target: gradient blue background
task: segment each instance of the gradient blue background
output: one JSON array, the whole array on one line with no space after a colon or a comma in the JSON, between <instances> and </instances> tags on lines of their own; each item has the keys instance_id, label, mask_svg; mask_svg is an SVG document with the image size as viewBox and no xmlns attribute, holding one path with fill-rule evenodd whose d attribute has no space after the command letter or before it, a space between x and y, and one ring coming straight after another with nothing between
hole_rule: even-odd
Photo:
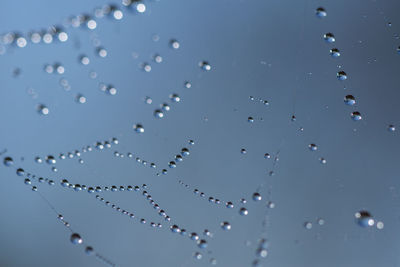
<instances>
[{"instance_id":1,"label":"gradient blue background","mask_svg":"<svg viewBox=\"0 0 400 267\"><path fill-rule=\"evenodd\" d=\"M270 242L269 253L262 266L330 267L345 266L399 266L399 167L399 133L386 131L389 124L399 125L399 55L395 52L400 43L394 36L400 32L399 1L191 1L146 1L146 13L133 15L125 12L123 20L100 19L96 31L68 28L69 40L65 43L28 45L24 48L9 48L0 58L0 74L1 149L26 171L56 180L56 186L40 185L39 190L94 249L120 266L210 266L210 258L216 258L219 266L249 266L254 261L259 238L267 238ZM68 231L38 195L25 185L14 169L1 166L0 171L0 266L101 266L100 262L84 253L84 247L71 244ZM201 250L190 240L169 232L167 223L161 231L129 219L101 203L86 192L76 192L59 187L59 181L64 178L74 183L93 185L148 184L152 196L178 225L200 234L205 228L214 233L201 260L194 260L193 253ZM61 23L71 15L89 12L108 1L19 1L3 0L0 15L0 32L18 31L23 33ZM102 196L150 221L162 222L161 218L138 192L103 192ZM51 172L51 165L34 163L34 157L70 152L112 137L118 138L119 144L108 150L82 153L83 165L77 159L57 160L58 173ZM156 176L155 171L130 159L114 157L113 152L132 153L157 164L157 170L165 168L182 147L188 147L191 153L176 169L168 170L168 175ZM365 209L386 225L383 230L361 228L354 221L354 212ZM193 195L191 190L195 187L209 195L236 202L234 211ZM61 62L67 71L62 75L43 72L43 64ZM152 113L163 101L171 104L171 110L159 121ZM92 39L97 37L108 52L107 58L96 57ZM238 216L239 200L242 196L248 200L249 216ZM114 97L98 90L101 82L114 85L118 91ZM327 31L336 34L336 44L326 44L322 37ZM329 12L327 18L317 19L314 10L321 5ZM36 104L44 104L51 110L48 116L40 116L36 110ZM343 96L353 94L357 101L356 107L345 106ZM348 80L342 83L335 78L340 66L348 75ZM250 199L260 184L263 201L256 203ZM79 65L78 58L82 53L88 55L92 62L87 66ZM212 71L204 72L197 65L203 59L211 63ZM349 118L353 109L361 112L363 120L356 123ZM329 48L338 47L343 55L337 59L329 57ZM58 83L62 77L68 80L72 89L66 93ZM263 159L264 152L274 155L279 151L279 160L273 168L273 159ZM221 231L219 224L227 219L232 225L232 231ZM144 125L145 132L137 135L131 126L139 122ZM178 39L181 46L177 51L170 48L169 39ZM181 103L169 103L170 93L180 94ZM152 72L146 73L139 67L145 61L152 65ZM76 94L82 94L88 99L86 104L75 103ZM249 100L249 96L269 100L269 106ZM161 65L151 61L155 52L164 57ZM176 182L177 177L192 186L190 191ZM315 142L319 149L312 153L306 146ZM277 205L273 210L265 206L269 199ZM309 231L303 227L306 221L314 222ZM189 89L182 87L187 79L194 85ZM38 98L28 95L28 88L33 88ZM146 95L153 99L151 106L144 103ZM268 222L265 229L262 225L266 209ZM322 227L316 223L317 217L326 220ZM91 71L97 71L97 79L88 78ZM14 68L20 68L21 75L13 77ZM327 159L327 165L319 163L320 156ZM247 122L248 116L256 118L253 124ZM194 146L187 145L190 138L196 141ZM240 154L240 148L246 148L247 155ZM289 121L294 112L297 122ZM277 174L268 176L271 169ZM160 40L152 41L155 34Z\"/></svg>"}]
</instances>

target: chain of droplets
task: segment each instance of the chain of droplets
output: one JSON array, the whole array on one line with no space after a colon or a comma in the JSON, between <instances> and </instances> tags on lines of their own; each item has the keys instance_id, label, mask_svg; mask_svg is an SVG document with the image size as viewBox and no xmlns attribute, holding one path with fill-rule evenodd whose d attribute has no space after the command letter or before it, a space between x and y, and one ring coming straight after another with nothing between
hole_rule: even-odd
<instances>
[{"instance_id":1,"label":"chain of droplets","mask_svg":"<svg viewBox=\"0 0 400 267\"><path fill-rule=\"evenodd\" d=\"M38 190L37 186L33 186L32 191L36 192L40 197L49 207L57 216L57 217L62 223L71 233L70 239L71 243L76 244L84 244L83 240L79 234L74 231L71 227L70 223L64 220L64 216L56 210L56 209L53 204L51 204L49 200L40 192ZM94 254L94 250L92 246L88 245L85 248L85 253L88 255L95 255L96 258L104 264L111 266L117 266L113 262L108 259L101 254L96 252L95 254ZM25 180L25 184L30 185L31 185L31 181L27 178ZM28 176L29 178L29 173Z\"/></svg>"},{"instance_id":2,"label":"chain of droplets","mask_svg":"<svg viewBox=\"0 0 400 267\"><path fill-rule=\"evenodd\" d=\"M164 102L165 103L160 104L160 108L154 110L154 117L159 118L159 119L164 117L164 112L166 112L170 111L170 106L168 103ZM173 93L169 95L169 97L172 103L179 103L181 99L179 95L177 93ZM185 88L191 88L191 83L189 82L185 82L184 84Z\"/></svg>"},{"instance_id":3,"label":"chain of droplets","mask_svg":"<svg viewBox=\"0 0 400 267\"><path fill-rule=\"evenodd\" d=\"M134 213L133 213L121 208L115 204L111 203L111 202L106 200L102 197L100 195L96 195L95 198L102 202L104 202L106 206L108 206L116 210L116 211L128 216L133 219L135 218L135 217ZM161 223L157 223L151 222L150 225L153 228L162 228L162 224ZM141 224L146 224L147 220L145 218L141 218L140 221Z\"/></svg>"},{"instance_id":4,"label":"chain of droplets","mask_svg":"<svg viewBox=\"0 0 400 267\"><path fill-rule=\"evenodd\" d=\"M116 20L121 20L124 15L122 7L116 4L109 5L106 5L100 8L95 9L92 14L85 13L76 16L72 16L65 21L62 25L57 25L51 26L46 30L33 31L28 33L12 32L0 35L0 44L8 46L22 48L27 46L29 41L32 44L38 44L43 41L43 43L48 44L53 43L53 41L66 42L68 39L68 34L66 29L71 28L79 28L93 30L97 29L97 24L96 19L100 19L106 17ZM128 12L141 13L145 13L146 7L141 1L135 0L122 0L122 4ZM1 51L3 54L5 49L3 46Z\"/></svg>"},{"instance_id":5,"label":"chain of droplets","mask_svg":"<svg viewBox=\"0 0 400 267\"><path fill-rule=\"evenodd\" d=\"M177 167L177 163L183 161L183 157L189 156L190 154L190 152L188 148L184 147L181 150L180 154L175 155L174 160L173 160L168 163L168 167L172 169ZM167 169L162 169L161 173L165 175L168 173ZM189 140L188 142L190 145L194 145L194 141L193 140ZM157 177L158 176L161 174L157 173Z\"/></svg>"},{"instance_id":6,"label":"chain of droplets","mask_svg":"<svg viewBox=\"0 0 400 267\"><path fill-rule=\"evenodd\" d=\"M133 154L134 153L128 152L126 155L128 158L133 159L138 163L139 163L144 166L148 166L153 169L156 169L157 165L153 162L150 162L146 160L144 160L138 156ZM121 158L125 158L125 154L117 151L114 151L114 156L117 157Z\"/></svg>"},{"instance_id":7,"label":"chain of droplets","mask_svg":"<svg viewBox=\"0 0 400 267\"><path fill-rule=\"evenodd\" d=\"M73 152L61 153L60 153L58 157L60 160L69 159L73 159L76 155L76 157L81 157L81 153L92 152L93 150L92 146L89 145L84 147L80 150L76 148ZM111 148L113 144L114 145L120 144L119 143L118 139L114 137L115 138L112 138L108 141L99 141L94 144L95 148L100 151L104 149L105 148ZM56 160L55 156L51 155L46 155L48 156L44 157L45 161L50 165L55 165L56 164ZM36 163L43 163L43 158L37 155L34 159ZM84 159L80 158L78 160L79 163L83 164L83 160ZM54 166L52 168L53 171L57 171L57 168Z\"/></svg>"},{"instance_id":8,"label":"chain of droplets","mask_svg":"<svg viewBox=\"0 0 400 267\"><path fill-rule=\"evenodd\" d=\"M329 32L323 35L323 39L329 44L332 44L336 42L336 39L333 33ZM347 95L344 97L344 101L346 105L353 106L357 103L353 95ZM363 119L360 112L356 110L353 110L350 114L352 119L355 121L359 121ZM339 81L343 81L347 80L348 76L346 72L342 70L341 70L337 72L336 76ZM340 51L338 48L335 47L330 49L330 53L331 57L335 58L339 58L341 56ZM326 13L325 9L320 7L316 11L316 13L317 17L321 18L326 17L327 13ZM339 65L338 67L340 68L343 66Z\"/></svg>"}]
</instances>

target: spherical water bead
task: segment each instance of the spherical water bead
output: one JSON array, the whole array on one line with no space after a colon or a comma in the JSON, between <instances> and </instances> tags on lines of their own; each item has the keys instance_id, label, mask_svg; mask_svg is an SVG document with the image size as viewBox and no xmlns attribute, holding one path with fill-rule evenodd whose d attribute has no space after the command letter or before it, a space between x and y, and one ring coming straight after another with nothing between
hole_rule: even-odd
<instances>
[{"instance_id":1,"label":"spherical water bead","mask_svg":"<svg viewBox=\"0 0 400 267\"><path fill-rule=\"evenodd\" d=\"M348 105L352 106L356 104L356 101L354 96L352 95L346 95L344 99L345 104Z\"/></svg>"},{"instance_id":2,"label":"spherical water bead","mask_svg":"<svg viewBox=\"0 0 400 267\"><path fill-rule=\"evenodd\" d=\"M199 237L197 233L193 232L189 235L190 239L191 239L195 241L199 240Z\"/></svg>"},{"instance_id":3,"label":"spherical water bead","mask_svg":"<svg viewBox=\"0 0 400 267\"><path fill-rule=\"evenodd\" d=\"M321 157L322 158L319 158L320 163L322 164L326 164L327 162L327 160L326 159Z\"/></svg>"},{"instance_id":4,"label":"spherical water bead","mask_svg":"<svg viewBox=\"0 0 400 267\"><path fill-rule=\"evenodd\" d=\"M32 187L32 191L37 192L37 188L38 187L34 186Z\"/></svg>"},{"instance_id":5,"label":"spherical water bead","mask_svg":"<svg viewBox=\"0 0 400 267\"><path fill-rule=\"evenodd\" d=\"M56 163L56 159L53 157L55 156L49 155L46 157L46 162L49 164L55 164Z\"/></svg>"},{"instance_id":6,"label":"spherical water bead","mask_svg":"<svg viewBox=\"0 0 400 267\"><path fill-rule=\"evenodd\" d=\"M134 123L133 128L135 131L135 132L139 133L143 133L144 131L144 129L142 125L140 124L135 124Z\"/></svg>"},{"instance_id":7,"label":"spherical water bead","mask_svg":"<svg viewBox=\"0 0 400 267\"><path fill-rule=\"evenodd\" d=\"M381 230L382 229L384 228L384 223L380 221L379 220L376 224L377 229Z\"/></svg>"},{"instance_id":8,"label":"spherical water bead","mask_svg":"<svg viewBox=\"0 0 400 267\"><path fill-rule=\"evenodd\" d=\"M248 117L247 121L251 123L255 122L254 121L254 118L252 117Z\"/></svg>"},{"instance_id":9,"label":"spherical water bead","mask_svg":"<svg viewBox=\"0 0 400 267\"><path fill-rule=\"evenodd\" d=\"M172 39L171 41L170 39L170 44L171 48L175 49L179 49L180 45L180 44L176 39Z\"/></svg>"},{"instance_id":10,"label":"spherical water bead","mask_svg":"<svg viewBox=\"0 0 400 267\"><path fill-rule=\"evenodd\" d=\"M142 63L141 68L142 66L142 69L146 72L150 72L151 70L152 69L150 64L146 63Z\"/></svg>"},{"instance_id":11,"label":"spherical water bead","mask_svg":"<svg viewBox=\"0 0 400 267\"><path fill-rule=\"evenodd\" d=\"M206 240L202 239L198 241L197 244L199 248L205 249L207 246L208 245Z\"/></svg>"},{"instance_id":12,"label":"spherical water bead","mask_svg":"<svg viewBox=\"0 0 400 267\"><path fill-rule=\"evenodd\" d=\"M222 222L221 224L221 228L224 230L231 230L231 224L230 223L225 221L226 222Z\"/></svg>"},{"instance_id":13,"label":"spherical water bead","mask_svg":"<svg viewBox=\"0 0 400 267\"><path fill-rule=\"evenodd\" d=\"M330 50L330 54L333 58L337 58L340 57L341 54L340 53L339 49L335 48L333 48Z\"/></svg>"},{"instance_id":14,"label":"spherical water bead","mask_svg":"<svg viewBox=\"0 0 400 267\"><path fill-rule=\"evenodd\" d=\"M316 9L316 16L320 18L322 18L327 16L327 13L324 8L320 7Z\"/></svg>"},{"instance_id":15,"label":"spherical water bead","mask_svg":"<svg viewBox=\"0 0 400 267\"><path fill-rule=\"evenodd\" d=\"M12 166L14 163L13 159L10 157L5 157L3 161L4 165L7 166Z\"/></svg>"},{"instance_id":16,"label":"spherical water bead","mask_svg":"<svg viewBox=\"0 0 400 267\"><path fill-rule=\"evenodd\" d=\"M157 63L161 63L163 59L159 54L155 54L153 57L153 60Z\"/></svg>"},{"instance_id":17,"label":"spherical water bead","mask_svg":"<svg viewBox=\"0 0 400 267\"><path fill-rule=\"evenodd\" d=\"M265 153L264 156L265 159L270 159L271 157L272 156L268 153Z\"/></svg>"},{"instance_id":18,"label":"spherical water bead","mask_svg":"<svg viewBox=\"0 0 400 267\"><path fill-rule=\"evenodd\" d=\"M64 179L61 181L61 185L64 187L69 187L70 184L69 184L68 180Z\"/></svg>"},{"instance_id":19,"label":"spherical water bead","mask_svg":"<svg viewBox=\"0 0 400 267\"><path fill-rule=\"evenodd\" d=\"M98 47L96 50L96 51L98 55L99 56L103 58L107 56L107 50L102 47Z\"/></svg>"},{"instance_id":20,"label":"spherical water bead","mask_svg":"<svg viewBox=\"0 0 400 267\"><path fill-rule=\"evenodd\" d=\"M170 228L172 232L176 233L180 233L181 232L180 228L176 225L172 225Z\"/></svg>"},{"instance_id":21,"label":"spherical water bead","mask_svg":"<svg viewBox=\"0 0 400 267\"><path fill-rule=\"evenodd\" d=\"M233 203L229 201L230 202L226 202L226 207L229 208L234 208L234 207Z\"/></svg>"},{"instance_id":22,"label":"spherical water bead","mask_svg":"<svg viewBox=\"0 0 400 267\"><path fill-rule=\"evenodd\" d=\"M47 63L44 67L44 71L50 74L54 72L54 67L52 65L48 64Z\"/></svg>"},{"instance_id":23,"label":"spherical water bead","mask_svg":"<svg viewBox=\"0 0 400 267\"><path fill-rule=\"evenodd\" d=\"M85 249L85 253L88 255L93 255L94 254L94 250L91 246L87 246Z\"/></svg>"},{"instance_id":24,"label":"spherical water bead","mask_svg":"<svg viewBox=\"0 0 400 267\"><path fill-rule=\"evenodd\" d=\"M246 149L242 148L240 152L242 153L240 154L246 154L247 153Z\"/></svg>"},{"instance_id":25,"label":"spherical water bead","mask_svg":"<svg viewBox=\"0 0 400 267\"><path fill-rule=\"evenodd\" d=\"M23 169L22 168L18 168L16 171L16 174L19 176L23 176L25 173Z\"/></svg>"},{"instance_id":26,"label":"spherical water bead","mask_svg":"<svg viewBox=\"0 0 400 267\"><path fill-rule=\"evenodd\" d=\"M154 116L157 118L163 118L164 116L164 112L163 114L162 110L158 109L154 111Z\"/></svg>"},{"instance_id":27,"label":"spherical water bead","mask_svg":"<svg viewBox=\"0 0 400 267\"><path fill-rule=\"evenodd\" d=\"M255 192L252 197L254 201L261 201L262 200L262 196L257 192Z\"/></svg>"},{"instance_id":28,"label":"spherical water bead","mask_svg":"<svg viewBox=\"0 0 400 267\"><path fill-rule=\"evenodd\" d=\"M341 81L343 81L347 79L347 75L344 71L341 71L337 72L337 79Z\"/></svg>"},{"instance_id":29,"label":"spherical water bead","mask_svg":"<svg viewBox=\"0 0 400 267\"><path fill-rule=\"evenodd\" d=\"M170 110L170 106L166 103L164 103L161 105L161 109L164 111L169 111Z\"/></svg>"},{"instance_id":30,"label":"spherical water bead","mask_svg":"<svg viewBox=\"0 0 400 267\"><path fill-rule=\"evenodd\" d=\"M325 224L325 220L321 218L320 217L317 221L317 223L321 226Z\"/></svg>"},{"instance_id":31,"label":"spherical water bead","mask_svg":"<svg viewBox=\"0 0 400 267\"><path fill-rule=\"evenodd\" d=\"M170 161L168 164L169 167L171 168L175 168L176 167L176 163L174 161Z\"/></svg>"},{"instance_id":32,"label":"spherical water bead","mask_svg":"<svg viewBox=\"0 0 400 267\"><path fill-rule=\"evenodd\" d=\"M272 209L275 208L275 203L271 201L270 200L267 204L267 207Z\"/></svg>"},{"instance_id":33,"label":"spherical water bead","mask_svg":"<svg viewBox=\"0 0 400 267\"><path fill-rule=\"evenodd\" d=\"M304 225L305 228L309 230L312 228L312 223L310 222L305 222Z\"/></svg>"},{"instance_id":34,"label":"spherical water bead","mask_svg":"<svg viewBox=\"0 0 400 267\"><path fill-rule=\"evenodd\" d=\"M178 94L172 94L169 96L172 102L180 102L180 98Z\"/></svg>"},{"instance_id":35,"label":"spherical water bead","mask_svg":"<svg viewBox=\"0 0 400 267\"><path fill-rule=\"evenodd\" d=\"M318 149L317 145L312 143L313 144L309 144L308 146L310 151L316 151Z\"/></svg>"},{"instance_id":36,"label":"spherical water bead","mask_svg":"<svg viewBox=\"0 0 400 267\"><path fill-rule=\"evenodd\" d=\"M79 58L79 62L83 65L88 65L90 63L90 59L85 55L81 55Z\"/></svg>"},{"instance_id":37,"label":"spherical water bead","mask_svg":"<svg viewBox=\"0 0 400 267\"><path fill-rule=\"evenodd\" d=\"M35 157L35 162L40 164L41 163L44 161L39 157Z\"/></svg>"},{"instance_id":38,"label":"spherical water bead","mask_svg":"<svg viewBox=\"0 0 400 267\"><path fill-rule=\"evenodd\" d=\"M191 82L187 81L185 82L184 83L184 87L188 89L190 89L192 86Z\"/></svg>"},{"instance_id":39,"label":"spherical water bead","mask_svg":"<svg viewBox=\"0 0 400 267\"><path fill-rule=\"evenodd\" d=\"M31 180L29 179L25 179L24 182L26 185L31 185Z\"/></svg>"},{"instance_id":40,"label":"spherical water bead","mask_svg":"<svg viewBox=\"0 0 400 267\"><path fill-rule=\"evenodd\" d=\"M268 254L268 253L267 249L263 248L258 248L256 252L257 256L262 258L266 258Z\"/></svg>"},{"instance_id":41,"label":"spherical water bead","mask_svg":"<svg viewBox=\"0 0 400 267\"><path fill-rule=\"evenodd\" d=\"M368 227L373 226L375 222L371 215L368 211L363 210L355 213L356 222L362 227Z\"/></svg>"},{"instance_id":42,"label":"spherical water bead","mask_svg":"<svg viewBox=\"0 0 400 267\"><path fill-rule=\"evenodd\" d=\"M45 105L41 104L37 106L37 110L40 115L47 115L49 114L49 110Z\"/></svg>"},{"instance_id":43,"label":"spherical water bead","mask_svg":"<svg viewBox=\"0 0 400 267\"><path fill-rule=\"evenodd\" d=\"M198 260L202 259L202 254L199 252L195 252L194 254L194 258Z\"/></svg>"},{"instance_id":44,"label":"spherical water bead","mask_svg":"<svg viewBox=\"0 0 400 267\"><path fill-rule=\"evenodd\" d=\"M201 61L200 63L199 61L199 66L202 70L206 71L210 71L211 69L211 65L206 61Z\"/></svg>"},{"instance_id":45,"label":"spherical water bead","mask_svg":"<svg viewBox=\"0 0 400 267\"><path fill-rule=\"evenodd\" d=\"M400 45L397 49L397 52L400 56Z\"/></svg>"},{"instance_id":46,"label":"spherical water bead","mask_svg":"<svg viewBox=\"0 0 400 267\"><path fill-rule=\"evenodd\" d=\"M70 237L70 241L74 244L79 244L83 243L83 241L80 235L76 233L73 233Z\"/></svg>"},{"instance_id":47,"label":"spherical water bead","mask_svg":"<svg viewBox=\"0 0 400 267\"><path fill-rule=\"evenodd\" d=\"M77 103L83 104L86 103L87 99L86 101L86 97L82 96L84 95L78 94L75 99Z\"/></svg>"},{"instance_id":48,"label":"spherical water bead","mask_svg":"<svg viewBox=\"0 0 400 267\"><path fill-rule=\"evenodd\" d=\"M144 100L146 104L152 104L153 100L150 98L152 97L146 96Z\"/></svg>"},{"instance_id":49,"label":"spherical water bead","mask_svg":"<svg viewBox=\"0 0 400 267\"><path fill-rule=\"evenodd\" d=\"M185 148L182 148L181 151L181 155L184 156L188 156L190 154L189 149Z\"/></svg>"},{"instance_id":50,"label":"spherical water bead","mask_svg":"<svg viewBox=\"0 0 400 267\"><path fill-rule=\"evenodd\" d=\"M333 43L335 42L335 38L333 34L331 33L326 33L325 35L324 33L324 37L323 35L325 41L329 43Z\"/></svg>"},{"instance_id":51,"label":"spherical water bead","mask_svg":"<svg viewBox=\"0 0 400 267\"><path fill-rule=\"evenodd\" d=\"M394 132L395 130L395 126L391 124L388 126L388 131L390 132Z\"/></svg>"},{"instance_id":52,"label":"spherical water bead","mask_svg":"<svg viewBox=\"0 0 400 267\"><path fill-rule=\"evenodd\" d=\"M65 71L65 69L61 64L57 63L55 65L54 63L54 68L58 74L63 74Z\"/></svg>"},{"instance_id":53,"label":"spherical water bead","mask_svg":"<svg viewBox=\"0 0 400 267\"><path fill-rule=\"evenodd\" d=\"M248 210L246 208L242 207L241 209L240 207L239 214L243 216L249 215L248 214Z\"/></svg>"},{"instance_id":54,"label":"spherical water bead","mask_svg":"<svg viewBox=\"0 0 400 267\"><path fill-rule=\"evenodd\" d=\"M244 204L247 203L247 200L243 198L242 199L241 197L240 202Z\"/></svg>"},{"instance_id":55,"label":"spherical water bead","mask_svg":"<svg viewBox=\"0 0 400 267\"><path fill-rule=\"evenodd\" d=\"M358 121L362 120L362 117L360 113L361 112L355 111L351 113L351 117L354 121Z\"/></svg>"}]
</instances>

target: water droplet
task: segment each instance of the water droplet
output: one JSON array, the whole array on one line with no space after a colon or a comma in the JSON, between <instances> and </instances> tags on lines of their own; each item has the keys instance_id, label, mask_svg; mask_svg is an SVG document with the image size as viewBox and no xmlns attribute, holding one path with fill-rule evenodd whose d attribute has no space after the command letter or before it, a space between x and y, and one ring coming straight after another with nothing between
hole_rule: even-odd
<instances>
[{"instance_id":1,"label":"water droplet","mask_svg":"<svg viewBox=\"0 0 400 267\"><path fill-rule=\"evenodd\" d=\"M202 259L202 254L199 252L195 252L194 254L194 258L198 260Z\"/></svg>"},{"instance_id":2,"label":"water droplet","mask_svg":"<svg viewBox=\"0 0 400 267\"><path fill-rule=\"evenodd\" d=\"M154 116L157 118L163 118L164 116L164 112L163 114L162 110L158 109L154 111Z\"/></svg>"},{"instance_id":3,"label":"water droplet","mask_svg":"<svg viewBox=\"0 0 400 267\"><path fill-rule=\"evenodd\" d=\"M175 168L176 167L176 163L174 161L170 161L168 164L169 167L171 168Z\"/></svg>"},{"instance_id":4,"label":"water droplet","mask_svg":"<svg viewBox=\"0 0 400 267\"><path fill-rule=\"evenodd\" d=\"M180 102L180 98L177 94L173 94L169 96L172 101L175 102Z\"/></svg>"},{"instance_id":5,"label":"water droplet","mask_svg":"<svg viewBox=\"0 0 400 267\"><path fill-rule=\"evenodd\" d=\"M4 165L7 166L12 166L14 163L13 159L10 157L5 157L3 161Z\"/></svg>"},{"instance_id":6,"label":"water droplet","mask_svg":"<svg viewBox=\"0 0 400 267\"><path fill-rule=\"evenodd\" d=\"M327 160L326 159L321 157L322 158L319 158L321 164L326 164L327 162Z\"/></svg>"},{"instance_id":7,"label":"water droplet","mask_svg":"<svg viewBox=\"0 0 400 267\"><path fill-rule=\"evenodd\" d=\"M229 208L234 208L234 207L233 203L229 201L229 202L226 203L226 207Z\"/></svg>"},{"instance_id":8,"label":"water droplet","mask_svg":"<svg viewBox=\"0 0 400 267\"><path fill-rule=\"evenodd\" d=\"M86 103L87 99L86 101L86 97L82 96L84 95L78 94L75 99L76 99L76 102L82 104Z\"/></svg>"},{"instance_id":9,"label":"water droplet","mask_svg":"<svg viewBox=\"0 0 400 267\"><path fill-rule=\"evenodd\" d=\"M172 39L171 41L170 39L170 46L174 49L179 49L180 45L180 44L176 39Z\"/></svg>"},{"instance_id":10,"label":"water droplet","mask_svg":"<svg viewBox=\"0 0 400 267\"><path fill-rule=\"evenodd\" d=\"M320 7L316 9L316 16L320 18L322 18L327 16L327 13L324 8Z\"/></svg>"},{"instance_id":11,"label":"water droplet","mask_svg":"<svg viewBox=\"0 0 400 267\"><path fill-rule=\"evenodd\" d=\"M388 131L393 132L396 130L394 125L390 124L388 127Z\"/></svg>"},{"instance_id":12,"label":"water droplet","mask_svg":"<svg viewBox=\"0 0 400 267\"><path fill-rule=\"evenodd\" d=\"M191 237L189 238L195 241L199 240L199 237L197 233L193 232L192 232L189 237Z\"/></svg>"},{"instance_id":13,"label":"water droplet","mask_svg":"<svg viewBox=\"0 0 400 267\"><path fill-rule=\"evenodd\" d=\"M241 209L240 207L239 214L243 216L249 215L248 214L248 210L246 208L242 207Z\"/></svg>"},{"instance_id":14,"label":"water droplet","mask_svg":"<svg viewBox=\"0 0 400 267\"><path fill-rule=\"evenodd\" d=\"M246 149L242 148L240 152L242 153L240 154L246 154L247 153Z\"/></svg>"},{"instance_id":15,"label":"water droplet","mask_svg":"<svg viewBox=\"0 0 400 267\"><path fill-rule=\"evenodd\" d=\"M330 50L330 54L333 58L337 58L340 57L341 54L340 53L339 49L335 48L333 48Z\"/></svg>"},{"instance_id":16,"label":"water droplet","mask_svg":"<svg viewBox=\"0 0 400 267\"><path fill-rule=\"evenodd\" d=\"M337 79L341 81L343 81L347 79L347 75L344 71L341 71L337 72Z\"/></svg>"},{"instance_id":17,"label":"water droplet","mask_svg":"<svg viewBox=\"0 0 400 267\"><path fill-rule=\"evenodd\" d=\"M207 246L208 245L206 240L202 239L198 241L197 244L199 248L205 249Z\"/></svg>"},{"instance_id":18,"label":"water droplet","mask_svg":"<svg viewBox=\"0 0 400 267\"><path fill-rule=\"evenodd\" d=\"M369 227L374 225L375 223L375 222L371 215L368 211L363 210L355 213L356 222L362 227Z\"/></svg>"},{"instance_id":19,"label":"water droplet","mask_svg":"<svg viewBox=\"0 0 400 267\"><path fill-rule=\"evenodd\" d=\"M18 168L16 171L16 174L19 176L23 176L25 173L23 169L22 168Z\"/></svg>"},{"instance_id":20,"label":"water droplet","mask_svg":"<svg viewBox=\"0 0 400 267\"><path fill-rule=\"evenodd\" d=\"M255 122L254 121L254 118L252 117L248 117L247 121L251 123Z\"/></svg>"},{"instance_id":21,"label":"water droplet","mask_svg":"<svg viewBox=\"0 0 400 267\"><path fill-rule=\"evenodd\" d=\"M135 124L134 123L133 128L135 131L135 132L139 133L143 133L144 131L144 129L142 125L140 124Z\"/></svg>"},{"instance_id":22,"label":"water droplet","mask_svg":"<svg viewBox=\"0 0 400 267\"><path fill-rule=\"evenodd\" d=\"M350 105L351 106L356 104L356 101L354 96L352 95L346 95L344 99L344 101L346 105Z\"/></svg>"},{"instance_id":23,"label":"water droplet","mask_svg":"<svg viewBox=\"0 0 400 267\"><path fill-rule=\"evenodd\" d=\"M182 148L181 151L181 155L184 156L188 156L190 154L189 149L185 148Z\"/></svg>"},{"instance_id":24,"label":"water droplet","mask_svg":"<svg viewBox=\"0 0 400 267\"><path fill-rule=\"evenodd\" d=\"M230 223L225 221L226 222L222 222L221 224L221 228L224 230L231 230L231 224Z\"/></svg>"},{"instance_id":25,"label":"water droplet","mask_svg":"<svg viewBox=\"0 0 400 267\"><path fill-rule=\"evenodd\" d=\"M257 192L254 192L252 197L254 201L261 201L262 200L262 196Z\"/></svg>"},{"instance_id":26,"label":"water droplet","mask_svg":"<svg viewBox=\"0 0 400 267\"><path fill-rule=\"evenodd\" d=\"M309 230L312 229L312 223L310 222L305 222L304 225L305 228Z\"/></svg>"},{"instance_id":27,"label":"water droplet","mask_svg":"<svg viewBox=\"0 0 400 267\"><path fill-rule=\"evenodd\" d=\"M80 235L76 233L73 233L70 237L70 241L74 244L79 244L83 243L83 241Z\"/></svg>"},{"instance_id":28,"label":"water droplet","mask_svg":"<svg viewBox=\"0 0 400 267\"><path fill-rule=\"evenodd\" d=\"M318 149L317 145L312 143L313 144L309 144L309 146L308 144L309 150L314 151L316 151Z\"/></svg>"},{"instance_id":29,"label":"water droplet","mask_svg":"<svg viewBox=\"0 0 400 267\"><path fill-rule=\"evenodd\" d=\"M384 223L380 221L379 220L376 224L377 229L381 230L382 229L384 228Z\"/></svg>"},{"instance_id":30,"label":"water droplet","mask_svg":"<svg viewBox=\"0 0 400 267\"><path fill-rule=\"evenodd\" d=\"M45 105L41 104L37 106L37 110L39 114L43 115L47 115L49 114L49 110Z\"/></svg>"},{"instance_id":31,"label":"water droplet","mask_svg":"<svg viewBox=\"0 0 400 267\"><path fill-rule=\"evenodd\" d=\"M87 246L85 249L85 253L88 255L93 255L94 254L94 250L91 246Z\"/></svg>"},{"instance_id":32,"label":"water droplet","mask_svg":"<svg viewBox=\"0 0 400 267\"><path fill-rule=\"evenodd\" d=\"M206 61L201 61L200 63L199 61L199 66L202 70L206 71L210 71L211 69L211 65Z\"/></svg>"},{"instance_id":33,"label":"water droplet","mask_svg":"<svg viewBox=\"0 0 400 267\"><path fill-rule=\"evenodd\" d=\"M355 121L360 121L362 118L361 114L359 113L361 112L355 111L351 113L351 118Z\"/></svg>"},{"instance_id":34,"label":"water droplet","mask_svg":"<svg viewBox=\"0 0 400 267\"><path fill-rule=\"evenodd\" d=\"M335 42L335 38L333 34L331 33L327 33L325 34L324 35L324 40L329 43L333 43Z\"/></svg>"},{"instance_id":35,"label":"water droplet","mask_svg":"<svg viewBox=\"0 0 400 267\"><path fill-rule=\"evenodd\" d=\"M56 159L53 157L55 156L49 155L46 157L46 162L49 164L55 164L56 163Z\"/></svg>"}]
</instances>

